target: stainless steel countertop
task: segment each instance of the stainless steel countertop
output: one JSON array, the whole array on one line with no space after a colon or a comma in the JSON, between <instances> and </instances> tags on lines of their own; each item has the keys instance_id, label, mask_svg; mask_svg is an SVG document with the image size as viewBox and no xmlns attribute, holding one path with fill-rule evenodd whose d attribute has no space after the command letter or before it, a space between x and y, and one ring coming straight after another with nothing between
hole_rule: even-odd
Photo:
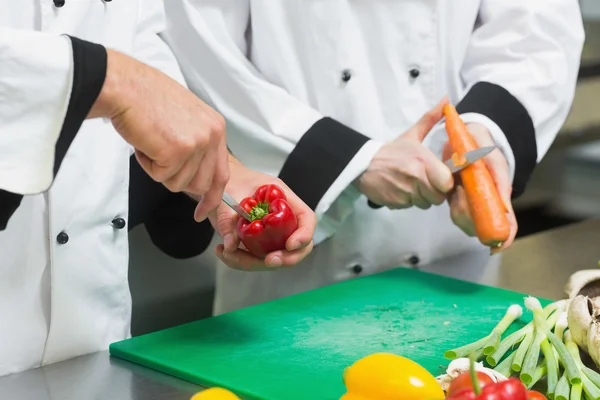
<instances>
[{"instance_id":1,"label":"stainless steel countertop","mask_svg":"<svg viewBox=\"0 0 600 400\"><path fill-rule=\"evenodd\" d=\"M563 298L563 286L570 275L577 270L595 268L600 257L600 219L584 222L526 237L517 241L503 255L490 258L484 253L450 259L421 269L425 271L432 271L490 285L552 299ZM165 375L109 356L106 351L9 376L0 378L0 400L189 400L194 393L201 391L201 387Z\"/></svg>"}]
</instances>

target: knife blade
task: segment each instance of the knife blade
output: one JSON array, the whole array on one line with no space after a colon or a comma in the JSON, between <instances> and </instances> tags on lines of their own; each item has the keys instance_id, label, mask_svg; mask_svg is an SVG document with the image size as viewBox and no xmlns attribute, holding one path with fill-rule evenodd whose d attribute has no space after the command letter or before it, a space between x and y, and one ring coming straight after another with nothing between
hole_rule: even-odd
<instances>
[{"instance_id":1,"label":"knife blade","mask_svg":"<svg viewBox=\"0 0 600 400\"><path fill-rule=\"evenodd\" d=\"M233 197L226 192L224 192L222 198L223 202L229 206L231 208L239 215L249 221L251 221L251 218L247 211L243 208L241 206Z\"/></svg>"},{"instance_id":2,"label":"knife blade","mask_svg":"<svg viewBox=\"0 0 600 400\"><path fill-rule=\"evenodd\" d=\"M486 147L482 147L472 151L465 153L462 155L467 162L463 165L456 166L451 158L444 162L450 169L453 174L458 172L484 157L493 151L497 146L488 146Z\"/></svg>"},{"instance_id":3,"label":"knife blade","mask_svg":"<svg viewBox=\"0 0 600 400\"><path fill-rule=\"evenodd\" d=\"M456 173L467 167L492 152L497 146L488 146L486 147L482 147L472 151L463 154L462 156L466 159L466 164L458 166L454 165L454 163L451 158L443 163L450 169L452 174ZM371 201L372 200L368 200L368 204L370 208L377 209L384 207Z\"/></svg>"}]
</instances>

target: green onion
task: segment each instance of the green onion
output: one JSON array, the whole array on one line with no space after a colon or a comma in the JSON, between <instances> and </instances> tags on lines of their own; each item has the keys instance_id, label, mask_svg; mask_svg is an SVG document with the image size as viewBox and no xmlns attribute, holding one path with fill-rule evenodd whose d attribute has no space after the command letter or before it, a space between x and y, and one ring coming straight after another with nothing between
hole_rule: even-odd
<instances>
[{"instance_id":1,"label":"green onion","mask_svg":"<svg viewBox=\"0 0 600 400\"><path fill-rule=\"evenodd\" d=\"M570 400L581 400L582 396L582 384L580 383L576 384L575 384L571 387Z\"/></svg>"},{"instance_id":2,"label":"green onion","mask_svg":"<svg viewBox=\"0 0 600 400\"><path fill-rule=\"evenodd\" d=\"M600 399L600 389L598 383L600 383L600 375L594 371L585 366L581 360L578 346L573 340L571 333L568 331L564 334L564 338L566 345L566 347L573 358L578 368L583 374L581 375L583 391L587 397L596 400Z\"/></svg>"},{"instance_id":3,"label":"green onion","mask_svg":"<svg viewBox=\"0 0 600 400\"><path fill-rule=\"evenodd\" d=\"M554 400L569 400L570 394L570 386L566 374L563 374L561 378L558 382L554 396Z\"/></svg>"},{"instance_id":4,"label":"green onion","mask_svg":"<svg viewBox=\"0 0 600 400\"><path fill-rule=\"evenodd\" d=\"M567 302L568 301L563 299L549 304L543 308L544 314L546 318L547 319L553 312L558 310L562 311L565 307Z\"/></svg>"},{"instance_id":5,"label":"green onion","mask_svg":"<svg viewBox=\"0 0 600 400\"><path fill-rule=\"evenodd\" d=\"M564 366L569 381L572 385L581 382L581 374L572 356L567 349L564 343L557 338L556 335L547 328L542 307L538 299L530 296L525 301L526 307L534 313L534 326L546 335L552 345L556 350L560 359ZM554 353L547 351L543 353L546 358L548 358L550 353ZM550 364L549 366L549 375L550 373ZM544 351L543 346L541 351Z\"/></svg>"},{"instance_id":6,"label":"green onion","mask_svg":"<svg viewBox=\"0 0 600 400\"><path fill-rule=\"evenodd\" d=\"M467 357L471 354L481 349L484 349L484 354L486 355L494 353L499 344L502 335L514 321L522 315L522 307L515 304L509 307L500 322L495 327L490 334L474 342L468 344L445 352L444 357L448 359L453 359Z\"/></svg>"},{"instance_id":7,"label":"green onion","mask_svg":"<svg viewBox=\"0 0 600 400\"><path fill-rule=\"evenodd\" d=\"M527 351L532 343L534 338L534 332L532 331L527 333L524 338L521 342L518 348L515 352L516 353L511 368L513 371L518 372L521 370L521 367Z\"/></svg>"},{"instance_id":8,"label":"green onion","mask_svg":"<svg viewBox=\"0 0 600 400\"><path fill-rule=\"evenodd\" d=\"M547 370L547 391L550 398L555 392L556 387L558 383L558 376L559 370L558 361L555 355L553 348L547 339L544 339L540 346L543 354L546 360Z\"/></svg>"},{"instance_id":9,"label":"green onion","mask_svg":"<svg viewBox=\"0 0 600 400\"><path fill-rule=\"evenodd\" d=\"M547 367L546 362L547 361L543 360L542 361L538 366L534 372L533 375L532 382L527 385L528 390L531 390L536 383L542 378L547 375Z\"/></svg>"},{"instance_id":10,"label":"green onion","mask_svg":"<svg viewBox=\"0 0 600 400\"><path fill-rule=\"evenodd\" d=\"M495 367L494 370L499 373L506 377L510 377L512 371L511 370L512 363L515 356L515 352L513 352Z\"/></svg>"},{"instance_id":11,"label":"green onion","mask_svg":"<svg viewBox=\"0 0 600 400\"><path fill-rule=\"evenodd\" d=\"M600 400L600 388L599 388L595 385L584 375L581 376L581 377L583 388L583 390L587 397L588 397L594 400Z\"/></svg>"},{"instance_id":12,"label":"green onion","mask_svg":"<svg viewBox=\"0 0 600 400\"><path fill-rule=\"evenodd\" d=\"M538 331L535 335L532 345L528 349L526 356L524 360L520 376L521 381L526 385L530 383L533 379L533 374L537 366L539 359L540 351L540 347L541 343L545 338L544 334Z\"/></svg>"},{"instance_id":13,"label":"green onion","mask_svg":"<svg viewBox=\"0 0 600 400\"><path fill-rule=\"evenodd\" d=\"M600 387L600 374L599 374L595 371L582 364L580 366L581 371L586 375L589 380L597 386Z\"/></svg>"},{"instance_id":14,"label":"green onion","mask_svg":"<svg viewBox=\"0 0 600 400\"><path fill-rule=\"evenodd\" d=\"M513 304L507 309L506 313L487 338L486 342L483 347L483 351L484 355L490 355L494 353L500 344L501 337L504 333L515 320L522 316L523 311L521 305Z\"/></svg>"},{"instance_id":15,"label":"green onion","mask_svg":"<svg viewBox=\"0 0 600 400\"><path fill-rule=\"evenodd\" d=\"M526 334L533 331L533 325L534 324L530 323L503 339L498 347L494 353L486 357L486 361L490 366L494 367L511 348L516 344L523 340Z\"/></svg>"},{"instance_id":16,"label":"green onion","mask_svg":"<svg viewBox=\"0 0 600 400\"><path fill-rule=\"evenodd\" d=\"M474 352L479 350L484 348L483 347L487 341L488 337L487 336L480 339L475 342L456 348L452 350L449 350L444 353L444 357L452 360L458 358L462 358L467 357Z\"/></svg>"}]
</instances>

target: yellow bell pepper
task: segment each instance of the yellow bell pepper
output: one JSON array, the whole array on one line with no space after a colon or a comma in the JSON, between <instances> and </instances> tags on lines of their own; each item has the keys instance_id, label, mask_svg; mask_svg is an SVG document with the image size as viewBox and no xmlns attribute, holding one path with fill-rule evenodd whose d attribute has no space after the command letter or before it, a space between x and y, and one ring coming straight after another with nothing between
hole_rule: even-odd
<instances>
[{"instance_id":1,"label":"yellow bell pepper","mask_svg":"<svg viewBox=\"0 0 600 400\"><path fill-rule=\"evenodd\" d=\"M194 395L190 400L241 400L235 394L225 389L221 388L218 388L210 388Z\"/></svg>"},{"instance_id":2,"label":"yellow bell pepper","mask_svg":"<svg viewBox=\"0 0 600 400\"><path fill-rule=\"evenodd\" d=\"M387 353L374 353L359 360L344 370L344 381L347 391L339 400L444 400L445 394L437 380L425 368L411 360L398 355Z\"/></svg>"}]
</instances>

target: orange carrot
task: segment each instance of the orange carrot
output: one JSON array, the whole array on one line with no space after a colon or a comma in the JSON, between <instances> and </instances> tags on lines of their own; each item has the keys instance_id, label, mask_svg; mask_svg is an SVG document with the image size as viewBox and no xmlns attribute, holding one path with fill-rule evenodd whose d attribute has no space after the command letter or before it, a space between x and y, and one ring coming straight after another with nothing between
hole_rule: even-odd
<instances>
[{"instance_id":1,"label":"orange carrot","mask_svg":"<svg viewBox=\"0 0 600 400\"><path fill-rule=\"evenodd\" d=\"M473 219L477 236L482 244L491 247L498 247L510 237L510 224L506 213L506 209L497 190L495 183L484 161L478 160L460 172L462 182L468 201L471 215ZM462 154L475 150L479 147L457 112L454 106L448 104L444 106L445 125L451 147L454 153Z\"/></svg>"}]
</instances>

